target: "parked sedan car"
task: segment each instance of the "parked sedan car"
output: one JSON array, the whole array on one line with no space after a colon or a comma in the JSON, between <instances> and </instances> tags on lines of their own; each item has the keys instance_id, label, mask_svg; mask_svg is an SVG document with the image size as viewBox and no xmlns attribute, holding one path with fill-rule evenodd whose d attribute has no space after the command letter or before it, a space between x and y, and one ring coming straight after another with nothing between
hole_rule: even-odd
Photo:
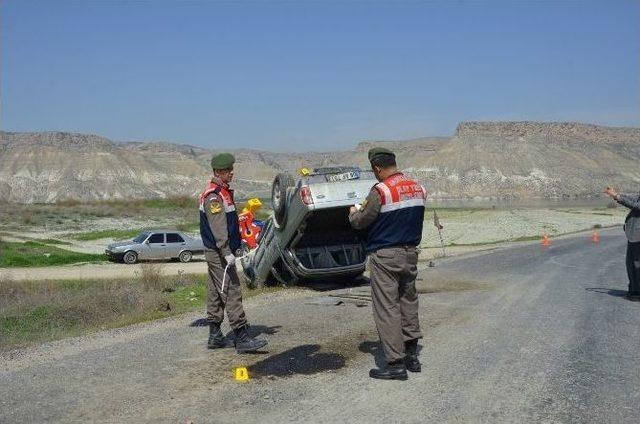
<instances>
[{"instance_id":1,"label":"parked sedan car","mask_svg":"<svg viewBox=\"0 0 640 424\"><path fill-rule=\"evenodd\" d=\"M316 168L311 172L306 172L296 180L289 174L277 174L272 186L272 200L273 214L260 234L257 248L249 252L241 261L248 284L258 284L273 280L286 284L292 284L299 280L315 280L328 277L335 278L355 278L364 272L366 256L364 246L365 234L353 229L348 221L349 207L357 203L362 203L377 180L371 171L364 171L357 167Z\"/></svg>"},{"instance_id":2,"label":"parked sedan car","mask_svg":"<svg viewBox=\"0 0 640 424\"><path fill-rule=\"evenodd\" d=\"M119 261L129 264L133 264L141 260L149 260L178 259L182 262L190 262L194 254L202 254L204 250L204 246L201 239L193 238L182 232L171 230L151 230L142 232L132 240L113 243L108 245L105 251L106 255L110 260Z\"/></svg>"}]
</instances>

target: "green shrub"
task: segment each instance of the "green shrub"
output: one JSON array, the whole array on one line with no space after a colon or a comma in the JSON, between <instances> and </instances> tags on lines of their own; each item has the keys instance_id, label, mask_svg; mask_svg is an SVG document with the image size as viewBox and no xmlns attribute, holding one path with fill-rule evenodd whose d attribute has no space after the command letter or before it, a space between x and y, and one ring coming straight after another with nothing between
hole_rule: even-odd
<instances>
[{"instance_id":1,"label":"green shrub","mask_svg":"<svg viewBox=\"0 0 640 424\"><path fill-rule=\"evenodd\" d=\"M22 243L0 241L0 267L35 267L40 266L63 265L84 262L106 261L106 257L102 254L90 254L65 250L49 245L34 241L29 241Z\"/></svg>"}]
</instances>

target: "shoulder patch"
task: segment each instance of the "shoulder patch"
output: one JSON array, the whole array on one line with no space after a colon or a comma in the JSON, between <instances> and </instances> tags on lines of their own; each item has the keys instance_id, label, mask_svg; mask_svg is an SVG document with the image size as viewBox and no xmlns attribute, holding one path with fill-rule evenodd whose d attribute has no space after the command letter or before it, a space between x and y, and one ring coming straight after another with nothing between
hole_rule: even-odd
<instances>
[{"instance_id":1,"label":"shoulder patch","mask_svg":"<svg viewBox=\"0 0 640 424\"><path fill-rule=\"evenodd\" d=\"M211 214L216 214L221 212L222 211L222 207L220 203L213 201L215 202L211 202L209 206L209 210Z\"/></svg>"}]
</instances>

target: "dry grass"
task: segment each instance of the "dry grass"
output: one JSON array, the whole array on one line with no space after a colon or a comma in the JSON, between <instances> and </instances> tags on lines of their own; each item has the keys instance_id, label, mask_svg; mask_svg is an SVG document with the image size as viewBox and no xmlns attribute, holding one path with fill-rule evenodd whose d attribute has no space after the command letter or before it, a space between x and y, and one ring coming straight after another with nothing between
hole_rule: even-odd
<instances>
[{"instance_id":1,"label":"dry grass","mask_svg":"<svg viewBox=\"0 0 640 424\"><path fill-rule=\"evenodd\" d=\"M155 268L137 281L117 280L73 281L18 282L11 279L8 275L0 276L0 349L22 346L38 341L79 334L88 330L105 328L170 315L172 308L172 302L162 288L169 286L172 282L158 280L158 274Z\"/></svg>"},{"instance_id":2,"label":"dry grass","mask_svg":"<svg viewBox=\"0 0 640 424\"><path fill-rule=\"evenodd\" d=\"M50 231L78 230L82 231L88 228L99 230L111 229L120 223L124 224L125 228L137 228L144 225L161 227L178 223L186 223L197 222L198 218L197 201L187 196L167 199L131 200L83 202L72 199L62 200L54 204L43 204L31 205L11 203L0 203L0 229L11 230L22 230L35 228L41 230L43 226Z\"/></svg>"},{"instance_id":3,"label":"dry grass","mask_svg":"<svg viewBox=\"0 0 640 424\"><path fill-rule=\"evenodd\" d=\"M35 223L34 219L33 212L27 210L20 214L22 224L25 225L31 225Z\"/></svg>"},{"instance_id":4,"label":"dry grass","mask_svg":"<svg viewBox=\"0 0 640 424\"><path fill-rule=\"evenodd\" d=\"M73 207L78 206L81 204L80 200L72 198L66 198L68 199L63 199L55 201L55 205L65 207Z\"/></svg>"},{"instance_id":5,"label":"dry grass","mask_svg":"<svg viewBox=\"0 0 640 424\"><path fill-rule=\"evenodd\" d=\"M162 276L164 264L155 262L146 262L140 264L140 271L137 275L141 285L146 290L161 290L166 288Z\"/></svg>"},{"instance_id":6,"label":"dry grass","mask_svg":"<svg viewBox=\"0 0 640 424\"><path fill-rule=\"evenodd\" d=\"M16 298L26 291L26 287L22 284L17 283L12 277L10 273L0 273L0 308L2 308L4 302L8 299L12 298Z\"/></svg>"},{"instance_id":7,"label":"dry grass","mask_svg":"<svg viewBox=\"0 0 640 424\"><path fill-rule=\"evenodd\" d=\"M36 308L45 305L64 312L64 318L74 321L89 321L112 315L117 315L134 309L161 306L160 301L162 289L150 289L143 283L120 280L110 280L87 282L60 282L56 281L34 282L13 281L10 277L1 277L0 282L0 313ZM158 287L163 286L159 283L155 283Z\"/></svg>"},{"instance_id":8,"label":"dry grass","mask_svg":"<svg viewBox=\"0 0 640 424\"><path fill-rule=\"evenodd\" d=\"M7 272L0 274L0 351L25 346L48 340L53 340L170 316L189 311L203 310L206 298L206 275L194 275L162 276L162 264L151 263L142 265L139 275L135 279L103 280L45 281L31 282L14 281ZM259 294L273 292L281 288L264 288L259 290L248 290L242 294L245 299Z\"/></svg>"}]
</instances>

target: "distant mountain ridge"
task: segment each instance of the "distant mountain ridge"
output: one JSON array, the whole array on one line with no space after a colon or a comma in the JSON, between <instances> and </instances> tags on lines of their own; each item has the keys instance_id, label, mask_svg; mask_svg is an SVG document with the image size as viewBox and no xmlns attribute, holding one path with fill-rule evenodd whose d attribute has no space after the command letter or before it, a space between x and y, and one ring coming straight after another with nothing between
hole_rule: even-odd
<instances>
[{"instance_id":1,"label":"distant mountain ridge","mask_svg":"<svg viewBox=\"0 0 640 424\"><path fill-rule=\"evenodd\" d=\"M456 137L498 137L508 139L515 139L519 138L553 140L580 140L590 142L637 142L640 134L640 128L618 127L611 127L571 122L558 122L544 123L529 121L521 121L517 122L461 122L456 129Z\"/></svg>"},{"instance_id":2,"label":"distant mountain ridge","mask_svg":"<svg viewBox=\"0 0 640 424\"><path fill-rule=\"evenodd\" d=\"M432 197L444 199L509 199L591 197L598 195L607 183L628 191L640 191L640 128L609 127L571 122L548 123L534 122L461 122L452 137L426 137L403 141L363 141L352 150L316 153L274 152L246 149L229 149L237 158L235 184L239 197L268 196L272 179L279 172L293 172L304 165L308 167L353 164L368 168L366 151L379 144L394 150L401 168L425 184ZM115 142L96 135L61 132L34 132L28 133L0 132L0 199L15 202L52 202L72 198L81 200L164 197L180 195L197 195L210 175L209 160L216 151L183 144L148 142Z\"/></svg>"}]
</instances>

